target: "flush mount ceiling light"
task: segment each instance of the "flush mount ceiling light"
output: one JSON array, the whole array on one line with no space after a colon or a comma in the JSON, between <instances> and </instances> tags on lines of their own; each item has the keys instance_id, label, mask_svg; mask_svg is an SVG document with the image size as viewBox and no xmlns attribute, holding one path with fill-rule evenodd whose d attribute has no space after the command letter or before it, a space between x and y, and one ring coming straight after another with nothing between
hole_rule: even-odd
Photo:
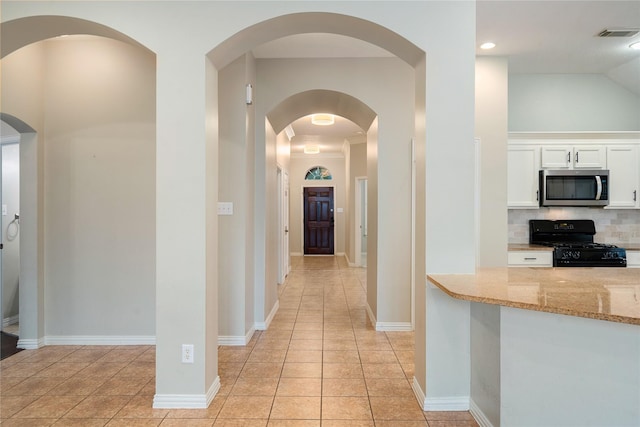
<instances>
[{"instance_id":1,"label":"flush mount ceiling light","mask_svg":"<svg viewBox=\"0 0 640 427\"><path fill-rule=\"evenodd\" d=\"M333 125L335 121L334 115L330 114L320 113L322 114L314 114L311 116L311 120L312 124L317 125L324 126Z\"/></svg>"},{"instance_id":2,"label":"flush mount ceiling light","mask_svg":"<svg viewBox=\"0 0 640 427\"><path fill-rule=\"evenodd\" d=\"M304 153L307 154L317 154L320 152L319 145L305 145L304 149Z\"/></svg>"},{"instance_id":3,"label":"flush mount ceiling light","mask_svg":"<svg viewBox=\"0 0 640 427\"><path fill-rule=\"evenodd\" d=\"M640 40L629 45L629 48L636 50L640 50Z\"/></svg>"},{"instance_id":4,"label":"flush mount ceiling light","mask_svg":"<svg viewBox=\"0 0 640 427\"><path fill-rule=\"evenodd\" d=\"M496 45L496 44L492 42L486 42L482 44L481 43L480 48L485 50L492 49L497 46Z\"/></svg>"}]
</instances>

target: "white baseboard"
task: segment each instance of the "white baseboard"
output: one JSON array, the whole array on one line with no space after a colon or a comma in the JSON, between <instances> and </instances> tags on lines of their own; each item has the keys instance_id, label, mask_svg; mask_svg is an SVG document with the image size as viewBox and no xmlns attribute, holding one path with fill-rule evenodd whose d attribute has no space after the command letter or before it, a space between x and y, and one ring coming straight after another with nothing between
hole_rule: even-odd
<instances>
[{"instance_id":1,"label":"white baseboard","mask_svg":"<svg viewBox=\"0 0 640 427\"><path fill-rule=\"evenodd\" d=\"M18 339L17 346L17 348L29 350L36 349L43 347L45 345L45 341L43 337L38 339Z\"/></svg>"},{"instance_id":2,"label":"white baseboard","mask_svg":"<svg viewBox=\"0 0 640 427\"><path fill-rule=\"evenodd\" d=\"M375 326L376 331L395 332L406 331L413 331L412 323L408 322L377 322Z\"/></svg>"},{"instance_id":3,"label":"white baseboard","mask_svg":"<svg viewBox=\"0 0 640 427\"><path fill-rule=\"evenodd\" d=\"M267 330L270 324L273 319L279 308L279 301L276 301L271 311L267 317L264 322L256 322L255 325L255 330Z\"/></svg>"},{"instance_id":4,"label":"white baseboard","mask_svg":"<svg viewBox=\"0 0 640 427\"><path fill-rule=\"evenodd\" d=\"M155 394L153 402L153 408L162 409L206 409L220 389L220 378L216 376L216 378L206 394Z\"/></svg>"},{"instance_id":5,"label":"white baseboard","mask_svg":"<svg viewBox=\"0 0 640 427\"><path fill-rule=\"evenodd\" d=\"M484 413L475 403L472 398L470 401L470 413L481 427L493 427L493 425L488 419Z\"/></svg>"},{"instance_id":6,"label":"white baseboard","mask_svg":"<svg viewBox=\"0 0 640 427\"><path fill-rule=\"evenodd\" d=\"M425 394L417 380L414 375L412 384L412 387L414 394L418 401L421 407L424 408L425 396Z\"/></svg>"},{"instance_id":7,"label":"white baseboard","mask_svg":"<svg viewBox=\"0 0 640 427\"><path fill-rule=\"evenodd\" d=\"M409 322L377 322L376 318L371 308L367 302L366 309L371 324L375 326L376 331L392 332L407 331L413 331L413 325Z\"/></svg>"},{"instance_id":8,"label":"white baseboard","mask_svg":"<svg viewBox=\"0 0 640 427\"><path fill-rule=\"evenodd\" d=\"M450 397L435 397L433 398L425 397L423 405L423 411L468 411L470 406L470 398L467 396L460 397L458 396L452 396Z\"/></svg>"},{"instance_id":9,"label":"white baseboard","mask_svg":"<svg viewBox=\"0 0 640 427\"><path fill-rule=\"evenodd\" d=\"M44 339L44 345L118 345L122 346L127 345L156 345L156 336L92 336L74 335L72 336L46 336Z\"/></svg>"},{"instance_id":10,"label":"white baseboard","mask_svg":"<svg viewBox=\"0 0 640 427\"><path fill-rule=\"evenodd\" d=\"M376 325L377 323L376 317L375 316L370 306L367 301L366 308L366 310L370 321L372 325Z\"/></svg>"},{"instance_id":11,"label":"white baseboard","mask_svg":"<svg viewBox=\"0 0 640 427\"><path fill-rule=\"evenodd\" d=\"M2 328L5 328L11 325L19 323L19 315L16 315L2 319Z\"/></svg>"},{"instance_id":12,"label":"white baseboard","mask_svg":"<svg viewBox=\"0 0 640 427\"><path fill-rule=\"evenodd\" d=\"M245 336L218 336L218 345L223 346L246 346L249 342L255 332L255 328L252 327Z\"/></svg>"}]
</instances>

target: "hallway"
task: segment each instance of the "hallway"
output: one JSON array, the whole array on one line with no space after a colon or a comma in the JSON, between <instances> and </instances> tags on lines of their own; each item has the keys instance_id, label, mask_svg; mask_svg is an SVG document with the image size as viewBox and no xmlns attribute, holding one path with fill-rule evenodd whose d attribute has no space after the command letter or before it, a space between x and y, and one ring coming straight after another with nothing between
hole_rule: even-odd
<instances>
[{"instance_id":1,"label":"hallway","mask_svg":"<svg viewBox=\"0 0 640 427\"><path fill-rule=\"evenodd\" d=\"M154 393L155 351L151 346L110 347L106 346L50 346L35 350L27 350L0 362L0 419L3 427L21 425L144 426L389 426L468 427L477 425L468 412L422 412L409 384L413 376L413 334L405 332L384 333L373 330L367 319L365 290L366 270L348 267L343 257L292 257L292 271L280 290L280 307L268 330L256 333L247 347L219 347L219 370L222 388L208 409L170 410L151 408Z\"/></svg>"},{"instance_id":2,"label":"hallway","mask_svg":"<svg viewBox=\"0 0 640 427\"><path fill-rule=\"evenodd\" d=\"M414 358L414 338L411 332L376 332L370 324L366 311L366 269L349 268L344 257L316 257L292 257L292 270L280 291L280 307L268 330L256 333L247 347L221 347L219 353L219 363L222 388L214 404L221 405L217 425L222 421L249 417L261 419L246 425L264 426L268 417L268 426L320 426L341 426L423 426L438 427L453 426L468 427L477 425L468 412L422 412L411 388Z\"/></svg>"}]
</instances>

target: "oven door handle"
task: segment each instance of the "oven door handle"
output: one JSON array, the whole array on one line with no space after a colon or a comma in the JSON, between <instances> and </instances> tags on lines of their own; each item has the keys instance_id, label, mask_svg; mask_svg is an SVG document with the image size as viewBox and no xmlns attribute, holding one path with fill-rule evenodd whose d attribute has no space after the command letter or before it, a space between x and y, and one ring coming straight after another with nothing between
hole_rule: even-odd
<instances>
[{"instance_id":1,"label":"oven door handle","mask_svg":"<svg viewBox=\"0 0 640 427\"><path fill-rule=\"evenodd\" d=\"M600 200L602 193L602 181L600 176L598 175L595 176L597 189L595 200Z\"/></svg>"}]
</instances>

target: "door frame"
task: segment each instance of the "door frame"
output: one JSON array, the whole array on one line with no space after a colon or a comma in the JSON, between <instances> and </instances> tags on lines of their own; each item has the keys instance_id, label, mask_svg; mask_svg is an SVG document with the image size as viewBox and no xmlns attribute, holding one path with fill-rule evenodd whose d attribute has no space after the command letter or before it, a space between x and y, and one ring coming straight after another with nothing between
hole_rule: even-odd
<instances>
[{"instance_id":1,"label":"door frame","mask_svg":"<svg viewBox=\"0 0 640 427\"><path fill-rule=\"evenodd\" d=\"M362 191L361 186L363 182L368 183L368 176L357 176L355 179L355 207L354 211L355 219L354 223L355 233L355 240L354 244L355 256L355 265L361 267L363 266L362 259L362 233L361 229L363 225L361 220L363 207L361 202L362 198Z\"/></svg>"},{"instance_id":2,"label":"door frame","mask_svg":"<svg viewBox=\"0 0 640 427\"><path fill-rule=\"evenodd\" d=\"M289 234L290 225L289 224L289 176L287 171L279 165L277 165L278 205L278 254L279 259L278 266L278 283L283 284L287 276L290 272L291 267L290 263Z\"/></svg>"},{"instance_id":3,"label":"door frame","mask_svg":"<svg viewBox=\"0 0 640 427\"><path fill-rule=\"evenodd\" d=\"M300 214L301 212L300 234L302 253L303 256L336 256L337 252L336 247L337 216L336 197L336 185L327 183L326 181L306 181L301 185ZM304 188L314 188L321 187L332 188L334 215L334 225L333 229L334 253L331 255L309 255L305 254L304 237L305 216L304 207Z\"/></svg>"},{"instance_id":4,"label":"door frame","mask_svg":"<svg viewBox=\"0 0 640 427\"><path fill-rule=\"evenodd\" d=\"M15 144L20 146L21 134L14 135L0 139L0 206L3 201L3 193L2 189L3 183L3 147L7 145L11 145ZM5 330L4 304L4 288L3 261L2 250L0 250L0 330ZM5 233L4 231L5 227L5 220L4 216L0 216L0 243L4 243ZM20 234L19 234L17 239L21 239ZM20 317L20 309L17 316ZM18 291L19 293L20 286L19 284ZM20 162L19 157L17 162ZM8 217L9 219L9 215L4 215Z\"/></svg>"}]
</instances>

